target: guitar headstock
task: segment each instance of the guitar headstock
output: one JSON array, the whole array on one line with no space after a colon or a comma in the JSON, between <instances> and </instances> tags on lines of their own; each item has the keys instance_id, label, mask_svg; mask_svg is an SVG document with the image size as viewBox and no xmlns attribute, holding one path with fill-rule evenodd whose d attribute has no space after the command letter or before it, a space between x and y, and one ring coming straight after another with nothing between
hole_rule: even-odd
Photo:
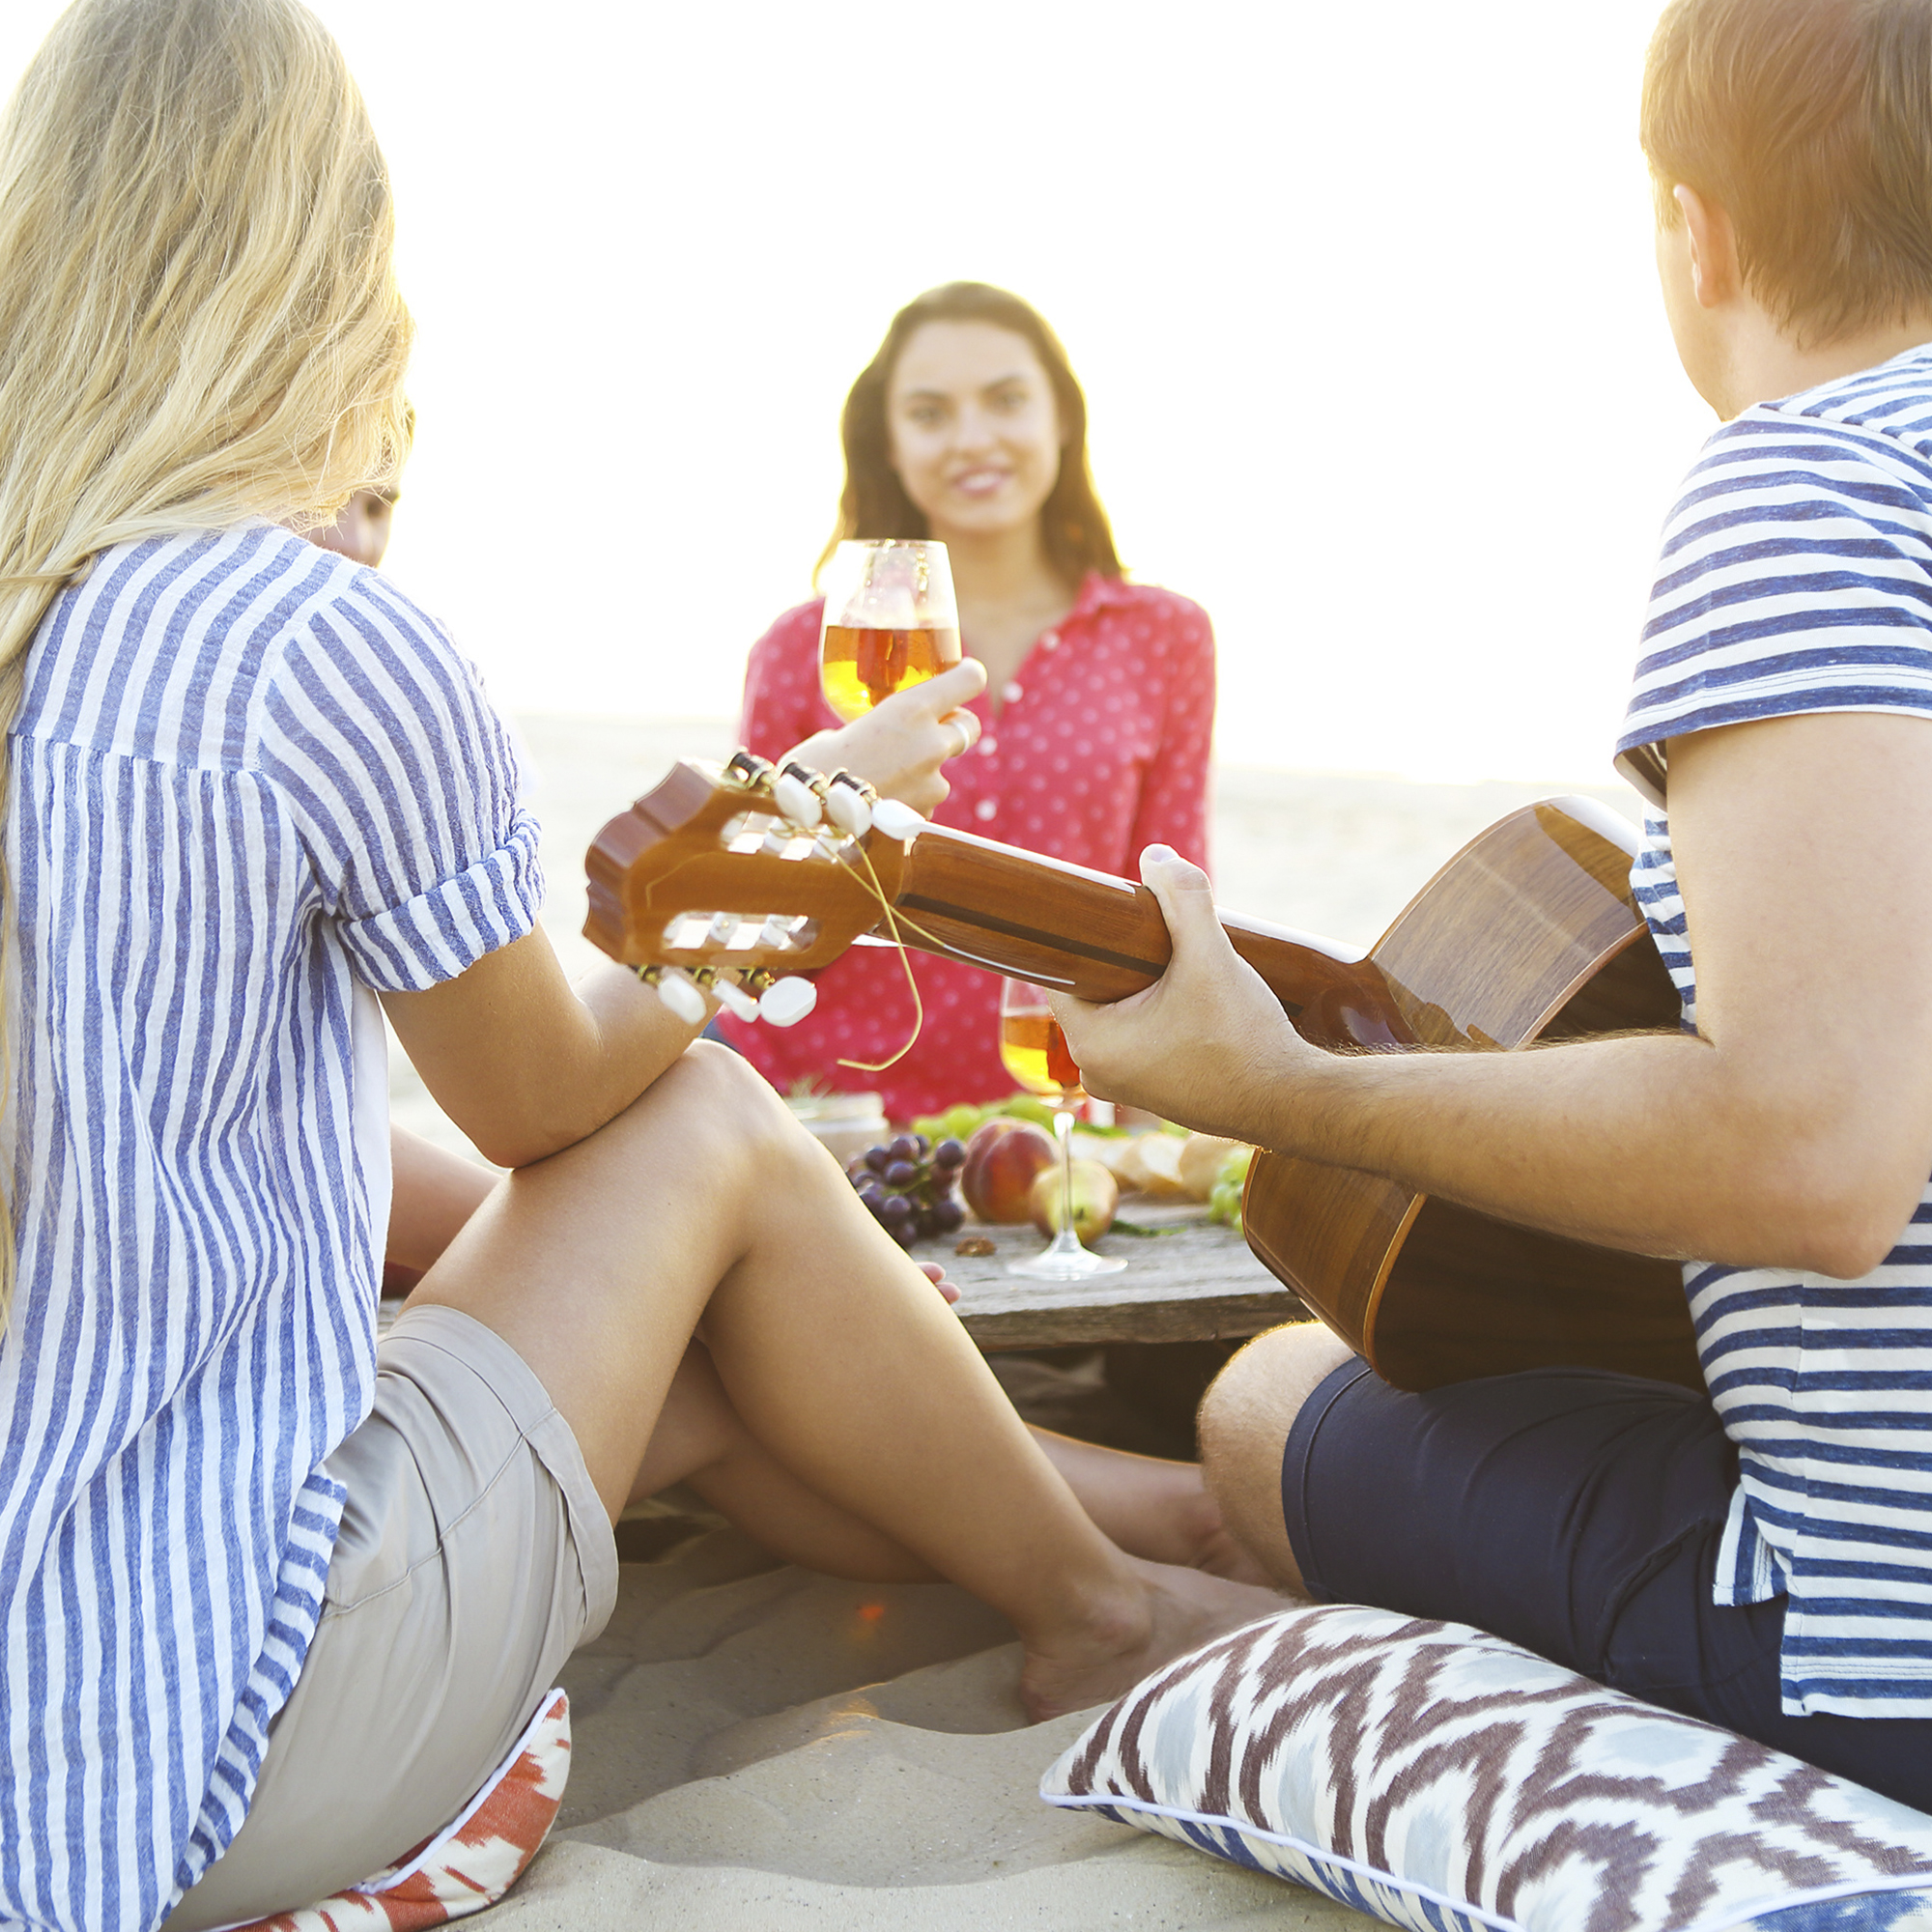
<instances>
[{"instance_id":1,"label":"guitar headstock","mask_svg":"<svg viewBox=\"0 0 1932 1932\"><path fill-rule=\"evenodd\" d=\"M637 968L694 1025L704 1010L696 991L709 992L742 1016L790 1023L810 1010L810 982L800 978L830 963L882 919L881 892L889 901L897 892L907 843L924 820L843 772L828 779L794 763L781 772L743 751L726 765L682 760L657 786L601 830L586 855L589 905L584 934L614 959Z\"/></svg>"}]
</instances>

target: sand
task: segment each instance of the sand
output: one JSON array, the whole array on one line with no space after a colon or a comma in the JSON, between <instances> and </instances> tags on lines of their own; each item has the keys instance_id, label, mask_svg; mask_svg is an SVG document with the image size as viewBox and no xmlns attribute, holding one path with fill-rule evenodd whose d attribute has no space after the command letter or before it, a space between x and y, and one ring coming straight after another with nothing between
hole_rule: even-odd
<instances>
[{"instance_id":1,"label":"sand","mask_svg":"<svg viewBox=\"0 0 1932 1932\"><path fill-rule=\"evenodd\" d=\"M734 1531L663 1517L625 1535L634 1553L689 1530L668 1555L626 1565L612 1626L568 1666L575 1737L571 1780L556 1830L520 1887L490 1918L506 1932L675 1927L681 1932L1087 1932L1087 1928L1342 1928L1373 1922L1312 1893L1118 1825L1047 1807L1036 1797L1039 1775L1085 1724L1080 1716L1028 1728L1016 1699L1018 1650L1002 1619L953 1588L853 1586L779 1564ZM1586 789L1635 818L1634 797L1619 786L1424 785L1375 776L1225 769L1217 774L1213 838L1218 895L1226 907L1366 946L1460 844L1504 811L1556 790ZM724 755L731 744L728 724L526 717L517 721L546 834L547 925L573 973L598 957L582 938L582 853L599 825L658 779L676 755ZM391 1057L396 1118L446 1145L466 1147L398 1054Z\"/></svg>"},{"instance_id":2,"label":"sand","mask_svg":"<svg viewBox=\"0 0 1932 1932\"><path fill-rule=\"evenodd\" d=\"M711 1529L656 1562L623 1565L619 1606L611 1628L567 1667L575 1740L571 1779L556 1831L520 1887L490 1919L504 1928L678 1927L683 1932L838 1928L838 1932L982 1932L1010 1927L1308 1928L1362 1927L1371 1921L1316 1895L1112 1823L1048 1807L1036 1797L1040 1773L1086 1725L1086 1713L1028 1727L1015 1696L1020 1653L1002 1618L950 1586L860 1586L778 1565L733 1530Z\"/></svg>"}]
</instances>

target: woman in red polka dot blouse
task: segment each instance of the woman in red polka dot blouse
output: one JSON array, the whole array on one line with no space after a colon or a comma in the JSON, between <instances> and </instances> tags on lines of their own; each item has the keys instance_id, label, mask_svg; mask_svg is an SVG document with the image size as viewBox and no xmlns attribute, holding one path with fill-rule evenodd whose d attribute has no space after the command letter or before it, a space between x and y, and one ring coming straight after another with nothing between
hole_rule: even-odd
<instances>
[{"instance_id":1,"label":"woman in red polka dot blouse","mask_svg":"<svg viewBox=\"0 0 1932 1932\"><path fill-rule=\"evenodd\" d=\"M986 692L973 702L980 738L946 768L952 793L932 816L943 823L1113 873L1136 876L1139 851L1157 840L1205 865L1208 769L1215 690L1212 630L1202 608L1167 590L1125 582L1087 463L1084 398L1057 338L1028 303L986 285L957 282L921 296L896 315L877 355L852 386L841 420L847 473L836 538L936 537L948 545L966 651L986 667ZM869 1075L838 1063L884 1061L911 1033L915 1009L895 954L859 948L819 976L816 1012L787 1032L720 1020L730 1037L781 1091L809 1079L840 1091L880 1091L895 1121L1014 1091L998 1056L998 980L977 969L912 954L926 1016L919 1042L888 1071ZM740 740L771 758L838 724L819 689L820 599L781 615L751 652Z\"/></svg>"}]
</instances>

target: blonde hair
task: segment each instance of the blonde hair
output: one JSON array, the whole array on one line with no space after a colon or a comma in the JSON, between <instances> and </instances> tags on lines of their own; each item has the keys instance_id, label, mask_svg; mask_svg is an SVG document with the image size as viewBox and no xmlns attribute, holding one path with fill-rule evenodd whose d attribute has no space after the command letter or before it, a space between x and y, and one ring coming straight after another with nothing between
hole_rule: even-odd
<instances>
[{"instance_id":1,"label":"blonde hair","mask_svg":"<svg viewBox=\"0 0 1932 1932\"><path fill-rule=\"evenodd\" d=\"M228 527L255 516L300 526L330 521L356 489L390 484L408 452L405 376L413 327L393 275L393 217L387 171L358 92L331 37L298 0L78 0L54 24L0 121L0 798L8 778L4 732L16 715L25 654L53 598L109 546L162 533ZM11 1293L14 1243L0 1236L0 1321Z\"/></svg>"}]
</instances>

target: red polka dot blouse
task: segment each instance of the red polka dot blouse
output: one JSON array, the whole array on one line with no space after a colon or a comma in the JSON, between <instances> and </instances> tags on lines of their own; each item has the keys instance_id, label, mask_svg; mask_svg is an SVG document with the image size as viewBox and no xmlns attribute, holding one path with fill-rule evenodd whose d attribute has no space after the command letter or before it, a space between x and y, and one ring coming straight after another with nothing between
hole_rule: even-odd
<instances>
[{"instance_id":1,"label":"red polka dot blouse","mask_svg":"<svg viewBox=\"0 0 1932 1932\"><path fill-rule=\"evenodd\" d=\"M1162 841L1203 866L1207 863L1207 785L1215 693L1213 636L1205 611L1171 591L1088 575L1070 614L1037 639L1006 689L974 701L983 731L977 747L945 768L952 789L935 821L1111 873L1133 876L1142 848ZM897 1050L912 1030L915 1009L895 953L857 948L818 976L819 1004L810 1018L787 1031L720 1019L729 1037L781 1092L810 1080L835 1091L881 1093L889 1118L902 1122L954 1103L999 1098L1015 1089L998 1055L999 980L978 969L916 953L910 955L926 1013L919 1042L888 1071L872 1075L838 1065L841 1059L877 1063ZM739 739L770 758L838 722L820 694L818 657L822 603L816 600L786 612L753 647L749 665Z\"/></svg>"}]
</instances>

